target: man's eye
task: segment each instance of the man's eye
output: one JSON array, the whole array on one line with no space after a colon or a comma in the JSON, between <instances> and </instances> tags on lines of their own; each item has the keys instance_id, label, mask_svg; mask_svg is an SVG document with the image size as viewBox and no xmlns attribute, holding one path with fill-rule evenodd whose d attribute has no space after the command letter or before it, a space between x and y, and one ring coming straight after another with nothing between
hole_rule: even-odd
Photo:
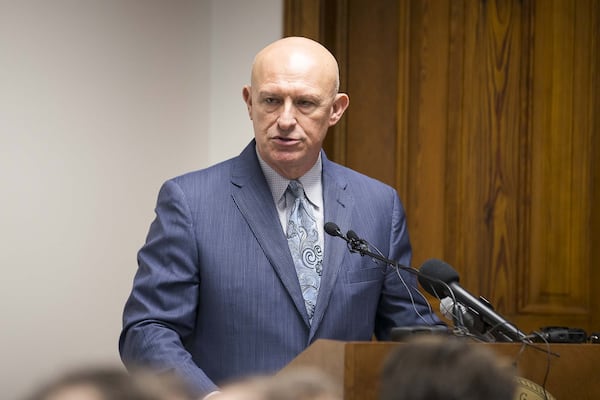
<instances>
[{"instance_id":1,"label":"man's eye","mask_svg":"<svg viewBox=\"0 0 600 400\"><path fill-rule=\"evenodd\" d=\"M275 104L279 101L275 98L269 97L267 98L264 99L264 100L266 104Z\"/></svg>"},{"instance_id":2,"label":"man's eye","mask_svg":"<svg viewBox=\"0 0 600 400\"><path fill-rule=\"evenodd\" d=\"M312 101L306 100L299 100L297 104L301 107L305 108L314 106L314 103Z\"/></svg>"}]
</instances>

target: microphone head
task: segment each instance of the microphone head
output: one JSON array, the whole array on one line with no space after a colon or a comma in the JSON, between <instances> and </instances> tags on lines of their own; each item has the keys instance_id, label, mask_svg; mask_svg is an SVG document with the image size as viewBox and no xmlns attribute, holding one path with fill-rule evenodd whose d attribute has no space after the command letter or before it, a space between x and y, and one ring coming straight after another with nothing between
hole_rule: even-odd
<instances>
[{"instance_id":1,"label":"microphone head","mask_svg":"<svg viewBox=\"0 0 600 400\"><path fill-rule=\"evenodd\" d=\"M439 297L451 295L448 292L448 288L443 283L449 284L459 282L459 276L456 270L445 262L437 259L430 259L423 264L419 270L420 274L418 277L418 281L425 291L434 296Z\"/></svg>"},{"instance_id":2,"label":"microphone head","mask_svg":"<svg viewBox=\"0 0 600 400\"><path fill-rule=\"evenodd\" d=\"M350 240L353 240L360 241L360 239L358 235L352 230L349 230L346 235Z\"/></svg>"},{"instance_id":3,"label":"microphone head","mask_svg":"<svg viewBox=\"0 0 600 400\"><path fill-rule=\"evenodd\" d=\"M326 233L332 236L342 237L343 238L344 237L338 225L332 222L326 222L324 225L324 229Z\"/></svg>"}]
</instances>

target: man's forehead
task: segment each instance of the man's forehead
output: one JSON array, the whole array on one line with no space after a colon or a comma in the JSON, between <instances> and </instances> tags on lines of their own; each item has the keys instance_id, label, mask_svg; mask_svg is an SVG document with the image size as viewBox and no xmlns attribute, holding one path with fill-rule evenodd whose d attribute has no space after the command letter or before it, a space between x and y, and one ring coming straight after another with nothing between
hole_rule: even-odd
<instances>
[{"instance_id":1,"label":"man's forehead","mask_svg":"<svg viewBox=\"0 0 600 400\"><path fill-rule=\"evenodd\" d=\"M334 89L334 84L335 80L318 68L298 69L290 69L274 67L264 69L255 75L252 84L255 90L264 91L298 91L320 95L325 92L328 93Z\"/></svg>"},{"instance_id":2,"label":"man's forehead","mask_svg":"<svg viewBox=\"0 0 600 400\"><path fill-rule=\"evenodd\" d=\"M320 98L325 96L325 92L321 87L308 85L303 82L302 83L286 82L269 82L258 86L256 89L258 92L259 96L271 96L269 95L298 97L300 96Z\"/></svg>"}]
</instances>

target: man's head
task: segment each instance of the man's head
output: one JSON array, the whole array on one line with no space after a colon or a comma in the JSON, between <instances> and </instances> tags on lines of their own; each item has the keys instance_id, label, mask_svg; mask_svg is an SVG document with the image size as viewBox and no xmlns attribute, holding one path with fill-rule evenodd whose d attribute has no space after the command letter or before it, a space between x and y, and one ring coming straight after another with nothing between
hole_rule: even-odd
<instances>
[{"instance_id":1,"label":"man's head","mask_svg":"<svg viewBox=\"0 0 600 400\"><path fill-rule=\"evenodd\" d=\"M462 339L435 335L418 337L395 349L386 360L381 375L379 400L477 400L481 399L492 400L512 400L516 392L516 377L514 368L505 360L488 349Z\"/></svg>"},{"instance_id":2,"label":"man's head","mask_svg":"<svg viewBox=\"0 0 600 400\"><path fill-rule=\"evenodd\" d=\"M339 83L339 74L337 62L331 53L320 44L310 39L298 37L289 37L277 41L267 46L256 55L252 68L251 85L243 87L243 97L253 124L258 151L261 157L277 172L288 179L296 179L308 171L316 161L329 127L335 125L342 116L349 103L347 94L338 93Z\"/></svg>"}]
</instances>

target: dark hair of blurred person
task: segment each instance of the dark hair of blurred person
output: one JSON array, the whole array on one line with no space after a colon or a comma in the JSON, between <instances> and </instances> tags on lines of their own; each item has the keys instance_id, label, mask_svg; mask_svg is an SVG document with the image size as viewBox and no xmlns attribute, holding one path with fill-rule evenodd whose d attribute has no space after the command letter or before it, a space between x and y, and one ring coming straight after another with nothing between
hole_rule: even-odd
<instances>
[{"instance_id":1,"label":"dark hair of blurred person","mask_svg":"<svg viewBox=\"0 0 600 400\"><path fill-rule=\"evenodd\" d=\"M31 395L24 400L192 400L191 396L183 382L173 375L158 375L149 371L141 370L130 373L121 368L111 367L87 367L70 370L42 385Z\"/></svg>"},{"instance_id":2,"label":"dark hair of blurred person","mask_svg":"<svg viewBox=\"0 0 600 400\"><path fill-rule=\"evenodd\" d=\"M380 382L379 400L513 400L516 392L516 371L508 361L488 349L461 338L434 336L415 337L404 345L394 349L385 362L382 370Z\"/></svg>"}]
</instances>

